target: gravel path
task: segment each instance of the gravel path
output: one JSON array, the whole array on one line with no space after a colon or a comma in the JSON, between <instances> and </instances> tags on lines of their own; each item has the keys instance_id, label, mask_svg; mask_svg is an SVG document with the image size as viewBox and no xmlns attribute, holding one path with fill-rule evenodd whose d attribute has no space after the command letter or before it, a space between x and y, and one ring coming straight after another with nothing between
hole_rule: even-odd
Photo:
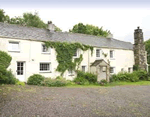
<instances>
[{"instance_id":1,"label":"gravel path","mask_svg":"<svg viewBox=\"0 0 150 117\"><path fill-rule=\"evenodd\" d=\"M0 86L0 117L104 117L150 117L150 86L122 86L110 87L88 88L67 88L63 87L57 88L44 87L32 86L27 86L23 87L10 85Z\"/></svg>"}]
</instances>

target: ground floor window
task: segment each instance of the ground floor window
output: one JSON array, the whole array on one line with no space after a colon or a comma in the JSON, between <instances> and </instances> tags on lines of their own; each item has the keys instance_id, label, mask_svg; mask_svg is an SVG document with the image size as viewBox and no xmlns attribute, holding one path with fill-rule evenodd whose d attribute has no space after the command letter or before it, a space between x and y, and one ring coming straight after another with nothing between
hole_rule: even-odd
<instances>
[{"instance_id":1,"label":"ground floor window","mask_svg":"<svg viewBox=\"0 0 150 117\"><path fill-rule=\"evenodd\" d=\"M68 74L69 76L73 76L74 75L73 70L68 70Z\"/></svg>"},{"instance_id":2,"label":"ground floor window","mask_svg":"<svg viewBox=\"0 0 150 117\"><path fill-rule=\"evenodd\" d=\"M115 73L115 67L110 67L110 73Z\"/></svg>"},{"instance_id":3,"label":"ground floor window","mask_svg":"<svg viewBox=\"0 0 150 117\"><path fill-rule=\"evenodd\" d=\"M131 69L133 69L129 67L128 70L129 73L131 73Z\"/></svg>"},{"instance_id":4,"label":"ground floor window","mask_svg":"<svg viewBox=\"0 0 150 117\"><path fill-rule=\"evenodd\" d=\"M40 63L40 71L45 72L45 71L48 72L50 71L50 63Z\"/></svg>"}]
</instances>

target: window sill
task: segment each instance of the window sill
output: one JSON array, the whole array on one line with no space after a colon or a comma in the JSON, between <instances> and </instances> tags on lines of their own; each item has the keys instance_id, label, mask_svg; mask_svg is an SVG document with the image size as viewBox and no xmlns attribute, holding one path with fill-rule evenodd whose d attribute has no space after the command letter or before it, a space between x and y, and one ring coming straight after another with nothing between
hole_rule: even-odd
<instances>
[{"instance_id":1,"label":"window sill","mask_svg":"<svg viewBox=\"0 0 150 117\"><path fill-rule=\"evenodd\" d=\"M13 52L20 53L20 50L8 50L8 52Z\"/></svg>"},{"instance_id":2,"label":"window sill","mask_svg":"<svg viewBox=\"0 0 150 117\"><path fill-rule=\"evenodd\" d=\"M110 60L115 60L115 58L110 58Z\"/></svg>"},{"instance_id":3,"label":"window sill","mask_svg":"<svg viewBox=\"0 0 150 117\"><path fill-rule=\"evenodd\" d=\"M70 75L67 76L74 76L74 74Z\"/></svg>"},{"instance_id":4,"label":"window sill","mask_svg":"<svg viewBox=\"0 0 150 117\"><path fill-rule=\"evenodd\" d=\"M80 58L77 56L73 56L74 60L76 58Z\"/></svg>"},{"instance_id":5,"label":"window sill","mask_svg":"<svg viewBox=\"0 0 150 117\"><path fill-rule=\"evenodd\" d=\"M52 54L49 52L42 52L42 54Z\"/></svg>"},{"instance_id":6,"label":"window sill","mask_svg":"<svg viewBox=\"0 0 150 117\"><path fill-rule=\"evenodd\" d=\"M39 73L53 73L50 71L39 71Z\"/></svg>"}]
</instances>

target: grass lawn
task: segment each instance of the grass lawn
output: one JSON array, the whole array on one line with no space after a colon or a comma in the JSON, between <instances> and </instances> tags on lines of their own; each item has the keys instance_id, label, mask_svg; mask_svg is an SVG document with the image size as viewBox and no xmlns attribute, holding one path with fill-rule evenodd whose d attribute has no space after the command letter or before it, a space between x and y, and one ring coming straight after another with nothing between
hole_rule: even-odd
<instances>
[{"instance_id":1,"label":"grass lawn","mask_svg":"<svg viewBox=\"0 0 150 117\"><path fill-rule=\"evenodd\" d=\"M97 84L95 85L96 84L86 85L77 85L77 84L65 86L67 87L70 88L68 87L73 88L71 87L75 88L75 87L79 88L83 88L86 87L84 88L89 87L103 87L116 86L121 86L126 85L124 86L133 85L133 86L140 85L150 85L150 81L141 81L137 82L112 82L108 84L105 86L101 86Z\"/></svg>"}]
</instances>

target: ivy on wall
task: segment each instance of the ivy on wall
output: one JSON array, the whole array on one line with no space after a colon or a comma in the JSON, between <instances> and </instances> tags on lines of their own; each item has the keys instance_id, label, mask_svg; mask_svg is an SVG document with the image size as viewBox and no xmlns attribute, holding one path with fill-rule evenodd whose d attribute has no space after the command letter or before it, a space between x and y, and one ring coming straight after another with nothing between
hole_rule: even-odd
<instances>
[{"instance_id":1,"label":"ivy on wall","mask_svg":"<svg viewBox=\"0 0 150 117\"><path fill-rule=\"evenodd\" d=\"M89 49L91 50L91 56L93 53L93 47L91 46L78 43L74 43L60 42L56 42L46 41L45 44L47 48L49 47L54 48L57 54L56 58L59 64L58 65L56 71L61 72L61 75L63 75L66 70L75 70L77 68L78 71L79 66L83 59L82 53L79 58L75 58L73 62L73 57L74 53L78 50L76 49L80 49L84 51L85 51Z\"/></svg>"}]
</instances>

